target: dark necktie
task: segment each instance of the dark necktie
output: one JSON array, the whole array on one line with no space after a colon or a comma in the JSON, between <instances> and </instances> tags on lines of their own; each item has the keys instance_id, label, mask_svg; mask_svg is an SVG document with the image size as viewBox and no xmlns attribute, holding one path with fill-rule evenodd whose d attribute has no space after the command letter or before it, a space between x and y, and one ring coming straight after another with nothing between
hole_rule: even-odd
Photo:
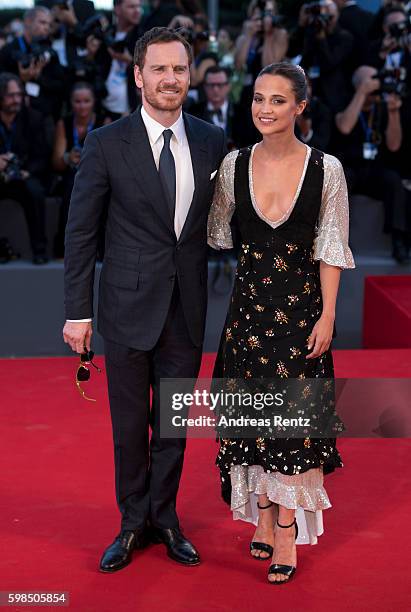
<instances>
[{"instance_id":1,"label":"dark necktie","mask_svg":"<svg viewBox=\"0 0 411 612\"><path fill-rule=\"evenodd\" d=\"M173 134L172 130L166 129L163 133L164 143L159 160L159 172L160 178L168 203L173 222L174 222L176 198L176 170L174 157L170 148L170 141Z\"/></svg>"}]
</instances>

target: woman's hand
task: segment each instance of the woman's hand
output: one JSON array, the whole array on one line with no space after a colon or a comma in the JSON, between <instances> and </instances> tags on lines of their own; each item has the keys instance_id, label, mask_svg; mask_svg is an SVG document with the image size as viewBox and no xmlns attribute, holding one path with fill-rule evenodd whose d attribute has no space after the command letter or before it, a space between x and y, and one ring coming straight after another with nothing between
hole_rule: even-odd
<instances>
[{"instance_id":1,"label":"woman's hand","mask_svg":"<svg viewBox=\"0 0 411 612\"><path fill-rule=\"evenodd\" d=\"M306 359L312 359L320 357L325 352L328 350L332 339L335 316L326 314L323 313L315 325L309 338L308 347L311 352L306 357Z\"/></svg>"}]
</instances>

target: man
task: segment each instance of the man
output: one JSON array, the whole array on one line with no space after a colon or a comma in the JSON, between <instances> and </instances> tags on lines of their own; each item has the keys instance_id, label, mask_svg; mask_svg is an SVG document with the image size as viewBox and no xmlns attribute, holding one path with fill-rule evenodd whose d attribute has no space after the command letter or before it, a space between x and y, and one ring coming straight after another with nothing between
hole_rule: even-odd
<instances>
[{"instance_id":1,"label":"man","mask_svg":"<svg viewBox=\"0 0 411 612\"><path fill-rule=\"evenodd\" d=\"M9 73L0 73L0 197L4 199L8 198L18 201L24 209L31 242L34 264L42 264L47 263L45 227L45 194L44 181L49 165L49 157L50 153L44 141L44 123L42 115L35 110L25 107L23 103L24 95L23 85L16 75Z\"/></svg>"},{"instance_id":2,"label":"man","mask_svg":"<svg viewBox=\"0 0 411 612\"><path fill-rule=\"evenodd\" d=\"M95 62L102 63L107 95L103 102L103 108L113 121L135 109L137 105L136 89L133 72L133 59L132 54L137 40L141 34L140 22L142 17L142 9L141 0L114 0L114 12L116 25L114 36L116 43L116 47L102 46L102 53L97 53Z\"/></svg>"},{"instance_id":3,"label":"man","mask_svg":"<svg viewBox=\"0 0 411 612\"><path fill-rule=\"evenodd\" d=\"M31 107L45 115L53 115L54 119L59 118L64 90L64 72L59 62L57 55L51 47L49 38L51 23L51 13L46 7L38 6L27 11L24 16L24 36L16 38L2 49L0 53L0 71L9 72L18 75L24 84L26 93L29 97Z\"/></svg>"},{"instance_id":4,"label":"man","mask_svg":"<svg viewBox=\"0 0 411 612\"><path fill-rule=\"evenodd\" d=\"M300 16L300 32L303 28L304 35L301 64L306 71L312 83L313 95L319 97L330 109L334 113L340 111L348 103L350 93L348 76L349 72L349 64L354 43L352 35L338 26L338 10L336 4L331 0L324 0L320 2L303 5Z\"/></svg>"},{"instance_id":5,"label":"man","mask_svg":"<svg viewBox=\"0 0 411 612\"><path fill-rule=\"evenodd\" d=\"M104 553L100 565L101 572L114 572L130 562L133 548L144 545L149 520L156 541L165 542L170 558L188 565L198 564L200 559L196 549L181 533L176 510L176 498L183 463L185 440L160 438L159 390L160 378L196 378L200 365L206 310L207 274L206 221L214 189L214 177L225 152L224 132L220 129L181 112L181 108L188 91L191 48L179 34L164 28L153 28L137 41L134 58L136 83L142 94L142 107L129 116L88 134L75 181L66 233L66 322L63 332L65 340L78 353L90 348L91 322L77 322L92 317L93 283L99 223L107 209L106 252L101 275L98 328L104 339L114 443L117 501L122 515L121 532ZM152 431L151 443L147 440L149 423ZM150 385L154 394L150 413Z\"/></svg>"},{"instance_id":6,"label":"man","mask_svg":"<svg viewBox=\"0 0 411 612\"><path fill-rule=\"evenodd\" d=\"M337 114L335 119L338 132L333 148L343 164L350 193L359 193L383 201L385 210L385 231L392 233L393 257L400 263L406 263L408 259L407 232L407 210L406 193L399 174L386 166L383 153L385 149L392 153L400 150L402 139L402 129L400 111L402 100L394 93L381 95L379 90L382 85L377 77L377 69L367 66L360 66L354 74L353 83L356 91L350 103L345 110Z\"/></svg>"},{"instance_id":7,"label":"man","mask_svg":"<svg viewBox=\"0 0 411 612\"><path fill-rule=\"evenodd\" d=\"M230 81L230 74L228 69L218 66L210 66L205 73L203 86L206 97L206 101L193 106L191 110L192 114L210 123L212 123L222 128L226 135L228 143L228 148L231 149L235 147L235 140L234 135L235 123L234 118L235 112L234 105L230 102L229 97L231 88Z\"/></svg>"},{"instance_id":8,"label":"man","mask_svg":"<svg viewBox=\"0 0 411 612\"><path fill-rule=\"evenodd\" d=\"M340 11L339 20L339 26L351 33L354 39L354 46L351 61L351 66L355 69L365 61L369 42L368 36L374 17L373 13L360 7L355 0L335 0Z\"/></svg>"}]
</instances>

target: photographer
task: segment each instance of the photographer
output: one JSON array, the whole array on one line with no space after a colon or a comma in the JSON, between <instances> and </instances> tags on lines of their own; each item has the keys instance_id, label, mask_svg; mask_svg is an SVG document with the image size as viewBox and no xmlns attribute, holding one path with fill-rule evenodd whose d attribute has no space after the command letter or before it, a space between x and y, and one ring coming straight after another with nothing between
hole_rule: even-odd
<instances>
[{"instance_id":1,"label":"photographer","mask_svg":"<svg viewBox=\"0 0 411 612\"><path fill-rule=\"evenodd\" d=\"M239 104L243 125L242 141L238 145L245 146L255 142L259 139L259 135L252 122L250 110L253 94L253 86L256 78L263 67L274 62L282 61L286 56L288 48L288 34L282 25L282 18L277 13L276 3L272 1L258 0L252 0L247 11L248 17L243 26L243 33L237 38L235 54L235 67L237 71L244 71L243 89Z\"/></svg>"},{"instance_id":2,"label":"photographer","mask_svg":"<svg viewBox=\"0 0 411 612\"><path fill-rule=\"evenodd\" d=\"M64 72L59 62L57 55L51 47L49 38L51 23L51 12L45 7L39 6L27 11L24 16L24 35L13 40L0 51L0 72L8 72L18 75L25 86L25 92L30 97L30 106L45 115L52 115L56 119L59 115L62 103L64 87Z\"/></svg>"},{"instance_id":3,"label":"photographer","mask_svg":"<svg viewBox=\"0 0 411 612\"><path fill-rule=\"evenodd\" d=\"M60 212L58 232L55 239L54 248L54 256L61 259L64 255L64 237L72 189L85 139L89 132L107 123L102 116L97 113L95 107L95 98L92 86L86 82L78 82L73 87L70 97L71 113L57 122L52 160L54 170L60 173L62 177L62 204Z\"/></svg>"},{"instance_id":4,"label":"photographer","mask_svg":"<svg viewBox=\"0 0 411 612\"><path fill-rule=\"evenodd\" d=\"M94 5L90 0L50 0L42 3L51 10L53 21L52 27L53 35L53 39L52 46L59 58L60 64L66 69L70 68L84 55L82 47L82 24L95 14Z\"/></svg>"},{"instance_id":5,"label":"photographer","mask_svg":"<svg viewBox=\"0 0 411 612\"><path fill-rule=\"evenodd\" d=\"M383 19L383 37L373 42L370 46L368 58L368 64L374 66L380 70L384 69L388 71L402 70L402 77L404 81L408 79L410 66L411 34L410 20L405 11L399 7L390 6L385 12Z\"/></svg>"},{"instance_id":6,"label":"photographer","mask_svg":"<svg viewBox=\"0 0 411 612\"><path fill-rule=\"evenodd\" d=\"M354 69L363 64L366 60L369 42L368 36L373 20L373 13L370 12L360 7L355 0L335 0L340 13L338 22L340 27L351 33L354 39L354 46L351 60L351 64Z\"/></svg>"},{"instance_id":7,"label":"photographer","mask_svg":"<svg viewBox=\"0 0 411 612\"><path fill-rule=\"evenodd\" d=\"M42 115L33 109L25 107L23 103L24 93L23 84L17 76L9 73L0 73L0 195L2 199L12 199L18 201L23 207L27 221L33 255L33 263L38 264L47 263L45 229L45 191L42 181L48 169L49 152L44 141L44 121Z\"/></svg>"},{"instance_id":8,"label":"photographer","mask_svg":"<svg viewBox=\"0 0 411 612\"><path fill-rule=\"evenodd\" d=\"M141 33L140 23L142 16L141 0L114 0L114 6L115 28L101 31L97 33L98 38L103 40L101 47L96 53L95 61L101 64L107 95L102 102L103 107L109 117L113 120L117 119L135 109L138 102L133 70L133 55L135 44Z\"/></svg>"},{"instance_id":9,"label":"photographer","mask_svg":"<svg viewBox=\"0 0 411 612\"><path fill-rule=\"evenodd\" d=\"M336 124L339 134L335 143L335 152L343 163L349 189L351 193L359 193L383 201L385 212L384 232L392 232L393 256L400 264L408 261L406 210L406 194L399 174L394 170L387 168L383 159L384 148L392 152L398 151L402 141L402 129L400 117L401 99L396 93L384 93L384 85L377 77L377 69L367 66L362 66L354 73L353 82L356 91L350 103L345 110L336 115Z\"/></svg>"},{"instance_id":10,"label":"photographer","mask_svg":"<svg viewBox=\"0 0 411 612\"><path fill-rule=\"evenodd\" d=\"M311 80L314 95L319 97L334 113L339 111L348 103L350 95L349 74L349 65L354 43L352 35L338 26L338 10L336 4L331 0L323 0L303 5L300 12L299 25L299 31L303 33L303 43L301 63Z\"/></svg>"}]
</instances>

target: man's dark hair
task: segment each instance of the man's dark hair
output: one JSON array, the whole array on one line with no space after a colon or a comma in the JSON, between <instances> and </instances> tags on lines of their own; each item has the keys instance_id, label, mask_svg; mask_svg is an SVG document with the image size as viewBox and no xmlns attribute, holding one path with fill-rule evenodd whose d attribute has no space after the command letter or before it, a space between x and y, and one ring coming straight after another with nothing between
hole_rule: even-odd
<instances>
[{"instance_id":1,"label":"man's dark hair","mask_svg":"<svg viewBox=\"0 0 411 612\"><path fill-rule=\"evenodd\" d=\"M18 84L20 89L23 94L24 92L24 87L22 82L20 78L15 74L6 72L2 72L0 75L0 102L2 102L8 90L9 83L14 81Z\"/></svg>"},{"instance_id":2,"label":"man's dark hair","mask_svg":"<svg viewBox=\"0 0 411 612\"><path fill-rule=\"evenodd\" d=\"M207 68L204 75L204 83L206 79L206 77L210 74L217 74L224 73L226 76L228 81L231 77L231 71L226 67L220 66L218 65L214 65Z\"/></svg>"},{"instance_id":3,"label":"man's dark hair","mask_svg":"<svg viewBox=\"0 0 411 612\"><path fill-rule=\"evenodd\" d=\"M153 44L175 42L180 42L185 47L188 57L189 65L191 65L193 59L193 55L191 46L185 39L185 38L176 31L165 27L154 27L148 31L140 38L136 42L134 53L134 65L138 66L141 70L144 66L145 59L148 46Z\"/></svg>"},{"instance_id":4,"label":"man's dark hair","mask_svg":"<svg viewBox=\"0 0 411 612\"><path fill-rule=\"evenodd\" d=\"M280 76L287 79L291 82L292 89L295 95L297 104L307 99L308 95L307 88L307 79L304 71L301 66L292 64L287 62L280 62L271 64L262 69L257 78L267 74L269 75Z\"/></svg>"}]
</instances>

